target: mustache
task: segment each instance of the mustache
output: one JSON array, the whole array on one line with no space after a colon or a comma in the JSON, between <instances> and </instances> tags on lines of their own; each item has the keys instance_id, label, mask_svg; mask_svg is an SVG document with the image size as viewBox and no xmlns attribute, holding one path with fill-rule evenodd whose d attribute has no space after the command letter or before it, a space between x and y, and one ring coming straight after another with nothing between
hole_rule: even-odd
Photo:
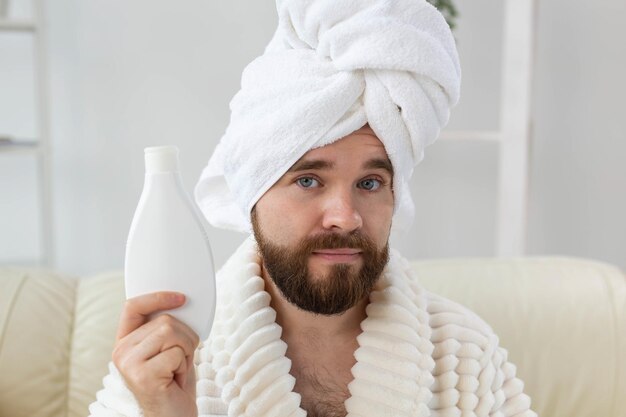
<instances>
[{"instance_id":1,"label":"mustache","mask_svg":"<svg viewBox=\"0 0 626 417\"><path fill-rule=\"evenodd\" d=\"M374 243L368 238L358 231L356 231L349 234L329 233L325 233L306 237L301 241L300 246L303 252L307 253L322 249L335 249L344 248L359 249L365 252L375 251L377 249Z\"/></svg>"}]
</instances>

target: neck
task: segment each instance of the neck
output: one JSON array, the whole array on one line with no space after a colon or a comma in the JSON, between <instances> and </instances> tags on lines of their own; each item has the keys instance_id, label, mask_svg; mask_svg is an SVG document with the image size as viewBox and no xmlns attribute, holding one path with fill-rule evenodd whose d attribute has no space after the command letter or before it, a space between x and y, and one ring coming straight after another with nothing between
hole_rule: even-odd
<instances>
[{"instance_id":1,"label":"neck","mask_svg":"<svg viewBox=\"0 0 626 417\"><path fill-rule=\"evenodd\" d=\"M361 333L360 324L366 317L365 309L368 303L368 297L365 297L354 306L341 314L329 316L314 313L302 310L286 300L269 275L266 269L262 265L262 276L265 282L265 288L271 297L271 306L276 312L277 316L276 321L283 329L282 339L294 342L308 342L313 337L318 341L329 341L333 343L338 340L354 340Z\"/></svg>"}]
</instances>

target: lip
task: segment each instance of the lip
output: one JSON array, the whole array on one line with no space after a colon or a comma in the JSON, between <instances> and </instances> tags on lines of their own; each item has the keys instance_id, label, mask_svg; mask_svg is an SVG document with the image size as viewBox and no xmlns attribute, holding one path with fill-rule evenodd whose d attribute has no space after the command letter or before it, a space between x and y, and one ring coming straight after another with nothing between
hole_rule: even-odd
<instances>
[{"instance_id":1,"label":"lip","mask_svg":"<svg viewBox=\"0 0 626 417\"><path fill-rule=\"evenodd\" d=\"M350 248L339 248L335 249L321 249L313 251L314 254L333 255L352 255L359 254L362 252L360 249Z\"/></svg>"},{"instance_id":2,"label":"lip","mask_svg":"<svg viewBox=\"0 0 626 417\"><path fill-rule=\"evenodd\" d=\"M317 250L313 251L312 255L318 258L333 262L343 263L354 262L361 258L362 251L358 249L348 248L340 248L338 249L325 249Z\"/></svg>"}]
</instances>

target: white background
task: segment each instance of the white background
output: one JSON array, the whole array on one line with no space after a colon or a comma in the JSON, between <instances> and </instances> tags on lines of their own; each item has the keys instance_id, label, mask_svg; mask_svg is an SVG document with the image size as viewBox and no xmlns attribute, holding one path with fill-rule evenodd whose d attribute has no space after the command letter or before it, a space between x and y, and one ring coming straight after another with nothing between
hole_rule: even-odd
<instances>
[{"instance_id":1,"label":"white background","mask_svg":"<svg viewBox=\"0 0 626 417\"><path fill-rule=\"evenodd\" d=\"M45 3L48 46L53 165L54 226L57 270L82 275L122 268L126 236L143 183L143 147L172 143L180 147L183 179L190 193L229 120L229 101L238 89L243 67L262 52L276 26L276 11L273 0L186 1L57 0ZM532 255L564 255L604 260L626 269L626 43L626 2L622 0L538 0L533 101L533 127L530 174L528 253ZM417 168L412 187L418 211L413 229L393 242L409 258L491 256L494 252L497 170L497 144L439 142L427 149L425 161ZM457 3L461 14L456 33L464 73L462 102L453 112L450 129L498 129L502 17L502 2L478 0ZM0 155L0 264L30 263L39 253L35 157ZM37 135L30 114L34 108L32 88L27 84L29 56L14 47L29 40L8 38L0 33L0 133L14 133L24 137ZM211 228L210 233L216 264L220 265L245 236ZM13 14L28 14L28 9L14 0Z\"/></svg>"}]
</instances>

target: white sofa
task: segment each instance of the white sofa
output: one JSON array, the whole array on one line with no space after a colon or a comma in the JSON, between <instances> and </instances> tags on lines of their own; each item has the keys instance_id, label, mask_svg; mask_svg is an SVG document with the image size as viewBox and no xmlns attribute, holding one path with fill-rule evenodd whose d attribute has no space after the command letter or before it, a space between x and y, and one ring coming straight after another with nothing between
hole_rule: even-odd
<instances>
[{"instance_id":1,"label":"white sofa","mask_svg":"<svg viewBox=\"0 0 626 417\"><path fill-rule=\"evenodd\" d=\"M521 258L517 259L458 259L413 262L424 286L433 291L466 305L492 325L526 385L526 390L533 400L533 409L543 417L626 417L626 279L623 273L609 265L587 260L564 258ZM94 400L109 361L119 314L124 299L122 273L114 272L81 279L51 271L3 266L0 270L0 417L82 417L87 415L87 405Z\"/></svg>"}]
</instances>

